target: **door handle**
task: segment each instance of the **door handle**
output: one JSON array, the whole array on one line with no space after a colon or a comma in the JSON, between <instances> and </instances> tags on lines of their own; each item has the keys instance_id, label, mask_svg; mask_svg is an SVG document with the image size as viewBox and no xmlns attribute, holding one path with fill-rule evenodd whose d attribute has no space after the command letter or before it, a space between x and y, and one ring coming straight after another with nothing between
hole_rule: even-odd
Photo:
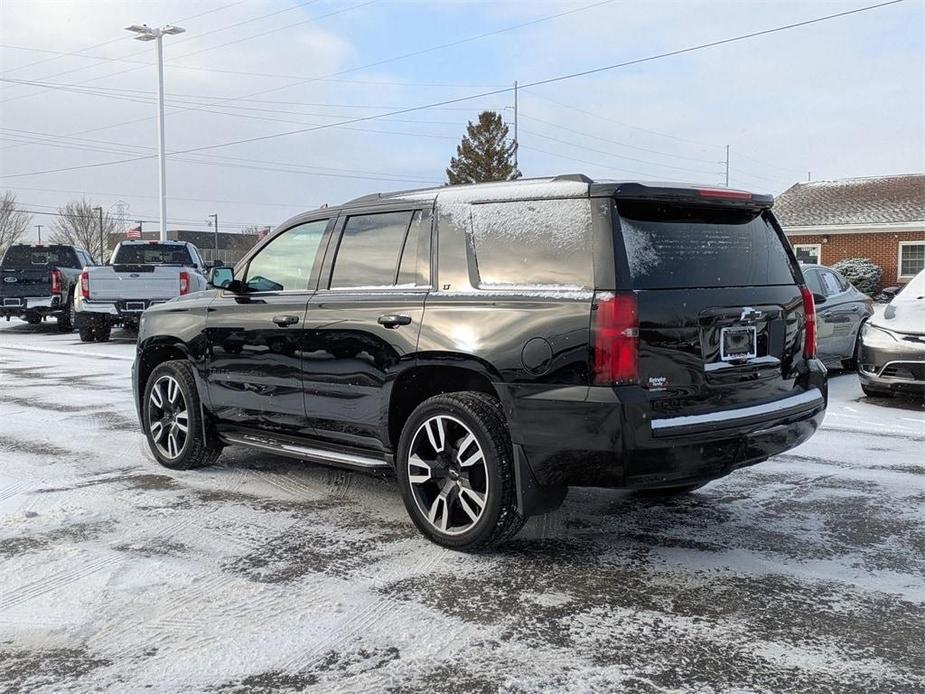
<instances>
[{"instance_id":1,"label":"door handle","mask_svg":"<svg viewBox=\"0 0 925 694\"><path fill-rule=\"evenodd\" d=\"M379 316L378 323L388 328L393 329L401 326L410 324L412 320L410 316L397 314L385 314Z\"/></svg>"},{"instance_id":2,"label":"door handle","mask_svg":"<svg viewBox=\"0 0 925 694\"><path fill-rule=\"evenodd\" d=\"M295 315L276 315L272 320L275 324L281 327L285 327L291 325L297 324L299 321L299 317Z\"/></svg>"}]
</instances>

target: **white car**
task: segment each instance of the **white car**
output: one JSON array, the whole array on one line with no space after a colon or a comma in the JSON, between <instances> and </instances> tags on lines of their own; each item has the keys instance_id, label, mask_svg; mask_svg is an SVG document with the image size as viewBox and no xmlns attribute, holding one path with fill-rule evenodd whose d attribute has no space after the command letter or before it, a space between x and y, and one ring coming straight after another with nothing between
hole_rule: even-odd
<instances>
[{"instance_id":1,"label":"white car","mask_svg":"<svg viewBox=\"0 0 925 694\"><path fill-rule=\"evenodd\" d=\"M207 267L194 244L183 241L122 241L115 249L109 265L85 267L80 276L79 286L74 293L74 322L82 341L107 341L114 324L136 329L141 315L149 306L166 302L175 297L207 289Z\"/></svg>"}]
</instances>

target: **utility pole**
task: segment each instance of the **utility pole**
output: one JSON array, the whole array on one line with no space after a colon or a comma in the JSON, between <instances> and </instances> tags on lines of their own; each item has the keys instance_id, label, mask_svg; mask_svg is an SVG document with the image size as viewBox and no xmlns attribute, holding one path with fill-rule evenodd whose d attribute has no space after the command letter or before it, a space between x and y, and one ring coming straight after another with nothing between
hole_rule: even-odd
<instances>
[{"instance_id":1,"label":"utility pole","mask_svg":"<svg viewBox=\"0 0 925 694\"><path fill-rule=\"evenodd\" d=\"M808 171L807 174L807 182L811 182L812 180L811 175L811 171Z\"/></svg>"},{"instance_id":2,"label":"utility pole","mask_svg":"<svg viewBox=\"0 0 925 694\"><path fill-rule=\"evenodd\" d=\"M42 245L41 234L41 230L43 225L39 224L40 225L36 225L36 226L38 233L38 245Z\"/></svg>"},{"instance_id":3,"label":"utility pole","mask_svg":"<svg viewBox=\"0 0 925 694\"><path fill-rule=\"evenodd\" d=\"M218 218L218 214L214 213L209 215L213 220L214 224L214 252L213 263L217 262L219 253L219 241Z\"/></svg>"},{"instance_id":4,"label":"utility pole","mask_svg":"<svg viewBox=\"0 0 925 694\"><path fill-rule=\"evenodd\" d=\"M184 28L168 25L155 30L145 25L133 25L125 28L127 30L136 33L135 39L142 41L156 41L157 73L158 88L157 92L158 110L157 114L160 214L160 241L167 241L167 236L166 170L165 157L164 91L163 62L163 36L179 34L185 32Z\"/></svg>"},{"instance_id":5,"label":"utility pole","mask_svg":"<svg viewBox=\"0 0 925 694\"><path fill-rule=\"evenodd\" d=\"M727 144L725 147L725 187L729 188L729 173L730 151L730 146Z\"/></svg>"},{"instance_id":6,"label":"utility pole","mask_svg":"<svg viewBox=\"0 0 925 694\"><path fill-rule=\"evenodd\" d=\"M104 242L103 219L103 214L102 207L100 206L91 209L98 212L99 233L100 247L99 257L101 261L104 257L105 246Z\"/></svg>"},{"instance_id":7,"label":"utility pole","mask_svg":"<svg viewBox=\"0 0 925 694\"><path fill-rule=\"evenodd\" d=\"M518 132L518 83L515 79L514 84L514 165L515 171L518 170L518 151L519 147Z\"/></svg>"}]
</instances>

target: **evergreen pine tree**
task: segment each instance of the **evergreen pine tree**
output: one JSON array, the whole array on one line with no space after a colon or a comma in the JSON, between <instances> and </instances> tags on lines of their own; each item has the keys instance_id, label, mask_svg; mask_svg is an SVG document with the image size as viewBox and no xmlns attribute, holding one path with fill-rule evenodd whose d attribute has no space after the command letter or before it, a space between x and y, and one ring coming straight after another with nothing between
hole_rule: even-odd
<instances>
[{"instance_id":1,"label":"evergreen pine tree","mask_svg":"<svg viewBox=\"0 0 925 694\"><path fill-rule=\"evenodd\" d=\"M449 184L462 184L492 181L514 180L522 176L514 164L515 143L508 141L509 128L503 121L500 114L490 111L485 111L479 114L478 123L469 122L466 133L457 149L457 156L451 158L450 166L445 170Z\"/></svg>"}]
</instances>

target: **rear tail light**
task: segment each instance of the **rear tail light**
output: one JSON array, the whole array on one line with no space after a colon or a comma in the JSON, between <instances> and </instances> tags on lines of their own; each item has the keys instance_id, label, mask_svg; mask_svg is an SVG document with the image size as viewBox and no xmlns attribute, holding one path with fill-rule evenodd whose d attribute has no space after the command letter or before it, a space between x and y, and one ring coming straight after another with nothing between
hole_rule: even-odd
<instances>
[{"instance_id":1,"label":"rear tail light","mask_svg":"<svg viewBox=\"0 0 925 694\"><path fill-rule=\"evenodd\" d=\"M630 384L638 382L638 353L639 331L638 313L636 296L631 293L600 293L595 295L592 322L594 353L594 383L598 385Z\"/></svg>"},{"instance_id":2,"label":"rear tail light","mask_svg":"<svg viewBox=\"0 0 925 694\"><path fill-rule=\"evenodd\" d=\"M816 314L813 294L807 286L801 284L800 288L804 305L805 319L804 356L807 359L816 357Z\"/></svg>"},{"instance_id":3,"label":"rear tail light","mask_svg":"<svg viewBox=\"0 0 925 694\"><path fill-rule=\"evenodd\" d=\"M62 291L62 279L61 272L56 269L50 271L51 291L52 295L61 295Z\"/></svg>"},{"instance_id":4,"label":"rear tail light","mask_svg":"<svg viewBox=\"0 0 925 694\"><path fill-rule=\"evenodd\" d=\"M80 275L80 285L81 295L83 299L90 299L89 271L83 271Z\"/></svg>"},{"instance_id":5,"label":"rear tail light","mask_svg":"<svg viewBox=\"0 0 925 694\"><path fill-rule=\"evenodd\" d=\"M189 293L190 289L190 282L189 273L185 271L181 271L179 274L179 281L180 295L185 295Z\"/></svg>"}]
</instances>

